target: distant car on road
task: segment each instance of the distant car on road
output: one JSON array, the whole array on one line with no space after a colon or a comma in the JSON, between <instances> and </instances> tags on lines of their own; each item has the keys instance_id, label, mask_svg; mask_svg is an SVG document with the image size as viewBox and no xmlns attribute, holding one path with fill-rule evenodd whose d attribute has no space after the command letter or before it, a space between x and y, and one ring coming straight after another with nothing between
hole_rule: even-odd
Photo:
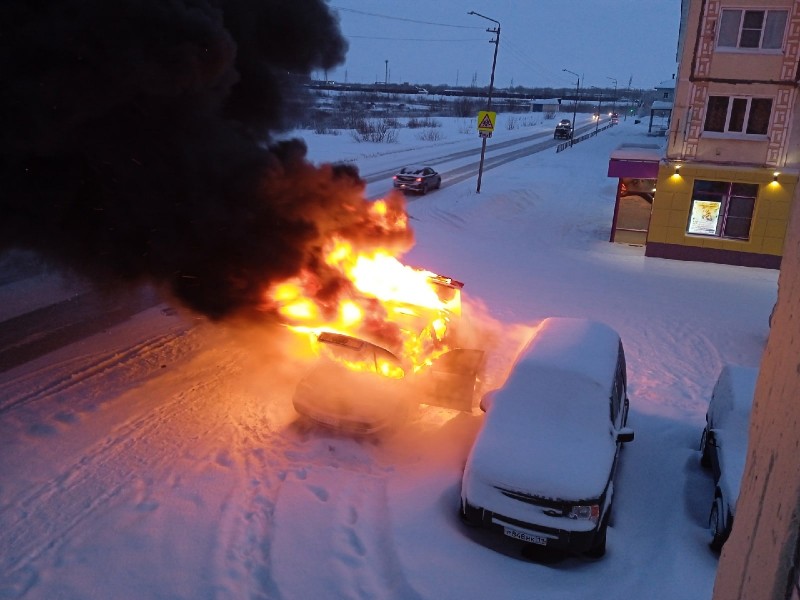
<instances>
[{"instance_id":1,"label":"distant car on road","mask_svg":"<svg viewBox=\"0 0 800 600\"><path fill-rule=\"evenodd\" d=\"M570 139L572 135L572 124L570 120L566 119L562 119L556 126L554 133L554 139Z\"/></svg>"},{"instance_id":2,"label":"distant car on road","mask_svg":"<svg viewBox=\"0 0 800 600\"><path fill-rule=\"evenodd\" d=\"M400 190L417 192L424 195L431 189L439 189L441 186L441 175L436 170L429 166L421 165L404 166L393 178L393 187Z\"/></svg>"},{"instance_id":3,"label":"distant car on road","mask_svg":"<svg viewBox=\"0 0 800 600\"><path fill-rule=\"evenodd\" d=\"M706 424L700 440L701 465L712 470L715 486L715 491L709 518L711 536L710 545L713 550L720 551L731 531L746 457L750 416L758 373L758 369L729 364L722 368L715 385L706 415Z\"/></svg>"},{"instance_id":4,"label":"distant car on road","mask_svg":"<svg viewBox=\"0 0 800 600\"><path fill-rule=\"evenodd\" d=\"M485 530L510 544L519 543L594 557L604 556L614 491L614 479L622 444L634 439L634 431L627 427L629 403L626 388L627 376L623 348L619 335L607 325L585 319L547 318L523 351L502 388L483 399L481 406L488 411L465 465L462 481L460 515L465 523Z\"/></svg>"}]
</instances>

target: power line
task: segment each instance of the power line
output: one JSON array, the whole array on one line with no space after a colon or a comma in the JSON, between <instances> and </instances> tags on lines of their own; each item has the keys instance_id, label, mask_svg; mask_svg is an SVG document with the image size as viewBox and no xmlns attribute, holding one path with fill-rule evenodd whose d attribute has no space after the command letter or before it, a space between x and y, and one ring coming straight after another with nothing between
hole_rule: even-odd
<instances>
[{"instance_id":1,"label":"power line","mask_svg":"<svg viewBox=\"0 0 800 600\"><path fill-rule=\"evenodd\" d=\"M375 13L368 12L360 10L343 7L331 4L331 8L346 12L368 16L382 18L399 21L443 27L466 29L482 29L481 27L457 25L452 24L424 21Z\"/></svg>"},{"instance_id":2,"label":"power line","mask_svg":"<svg viewBox=\"0 0 800 600\"><path fill-rule=\"evenodd\" d=\"M420 38L411 38L389 37L378 37L354 35L347 35L346 38L351 38L375 40L400 41L431 42L470 42L483 41L483 38L459 39Z\"/></svg>"},{"instance_id":3,"label":"power line","mask_svg":"<svg viewBox=\"0 0 800 600\"><path fill-rule=\"evenodd\" d=\"M539 73L544 77L548 79L557 81L566 80L563 74L554 71L530 58L529 52L524 52L511 41L506 38L506 47L514 57L518 61L523 65ZM570 83L562 85L569 88Z\"/></svg>"}]
</instances>

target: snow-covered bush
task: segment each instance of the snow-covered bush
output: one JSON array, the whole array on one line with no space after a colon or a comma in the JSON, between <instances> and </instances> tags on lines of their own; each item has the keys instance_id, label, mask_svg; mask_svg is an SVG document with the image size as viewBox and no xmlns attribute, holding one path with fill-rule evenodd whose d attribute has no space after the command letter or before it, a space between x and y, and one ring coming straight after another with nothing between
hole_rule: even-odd
<instances>
[{"instance_id":1,"label":"snow-covered bush","mask_svg":"<svg viewBox=\"0 0 800 600\"><path fill-rule=\"evenodd\" d=\"M388 119L362 119L355 120L351 134L354 140L358 142L394 143L398 141L398 130L392 126L392 120Z\"/></svg>"},{"instance_id":2,"label":"snow-covered bush","mask_svg":"<svg viewBox=\"0 0 800 600\"><path fill-rule=\"evenodd\" d=\"M438 141L444 138L443 134L440 130L433 128L427 128L423 130L416 134L417 139L424 141Z\"/></svg>"}]
</instances>

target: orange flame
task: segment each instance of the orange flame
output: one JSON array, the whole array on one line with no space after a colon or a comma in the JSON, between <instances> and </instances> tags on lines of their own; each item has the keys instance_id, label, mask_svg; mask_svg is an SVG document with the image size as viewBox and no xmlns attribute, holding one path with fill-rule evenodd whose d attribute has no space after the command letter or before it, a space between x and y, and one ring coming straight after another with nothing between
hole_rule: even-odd
<instances>
[{"instance_id":1,"label":"orange flame","mask_svg":"<svg viewBox=\"0 0 800 600\"><path fill-rule=\"evenodd\" d=\"M293 330L308 334L329 331L366 339L391 351L412 370L418 370L449 349L448 330L452 319L460 316L460 284L426 270L413 268L400 262L387 248L357 249L351 240L335 237L328 241L323 253L326 265L346 283L332 300L328 295L322 301L317 293L321 285L319 278L310 272L272 286L266 293L267 304L276 310ZM370 206L370 219L384 229L398 231L408 227L406 214L387 210L386 202L378 201ZM394 370L388 366L376 370L387 376L398 376ZM347 364L353 370L363 370L363 366Z\"/></svg>"}]
</instances>

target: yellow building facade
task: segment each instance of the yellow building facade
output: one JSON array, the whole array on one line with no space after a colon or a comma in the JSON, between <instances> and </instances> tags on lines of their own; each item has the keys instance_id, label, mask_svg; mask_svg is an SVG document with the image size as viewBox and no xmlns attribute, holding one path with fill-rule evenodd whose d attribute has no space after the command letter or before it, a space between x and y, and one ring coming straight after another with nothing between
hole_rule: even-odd
<instances>
[{"instance_id":1,"label":"yellow building facade","mask_svg":"<svg viewBox=\"0 0 800 600\"><path fill-rule=\"evenodd\" d=\"M798 175L781 173L777 177L771 169L692 163L686 164L661 161L649 227L646 252L648 256L771 268L779 268L783 252L791 205L798 183ZM745 237L725 236L724 201L716 201L697 197L697 181L756 186L749 227Z\"/></svg>"},{"instance_id":2,"label":"yellow building facade","mask_svg":"<svg viewBox=\"0 0 800 600\"><path fill-rule=\"evenodd\" d=\"M800 54L800 0L684 0L678 50L678 69L674 103L664 159L660 162L645 251L647 256L772 268L780 268L791 205L800 176L800 100L798 93Z\"/></svg>"}]
</instances>

